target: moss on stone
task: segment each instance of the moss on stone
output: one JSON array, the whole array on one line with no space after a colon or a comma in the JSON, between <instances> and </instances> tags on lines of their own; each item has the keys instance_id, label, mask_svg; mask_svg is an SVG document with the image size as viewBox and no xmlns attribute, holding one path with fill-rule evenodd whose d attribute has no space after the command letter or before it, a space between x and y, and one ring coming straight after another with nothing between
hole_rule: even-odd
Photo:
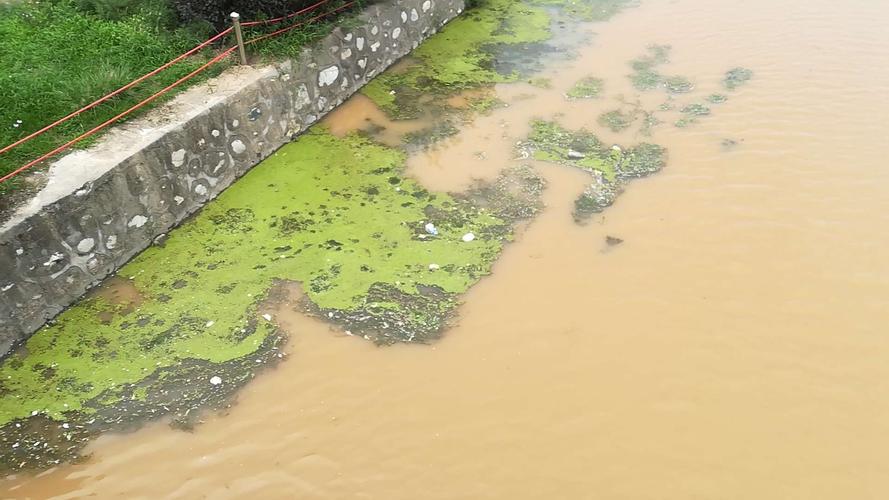
<instances>
[{"instance_id":1,"label":"moss on stone","mask_svg":"<svg viewBox=\"0 0 889 500\"><path fill-rule=\"evenodd\" d=\"M576 83L567 93L567 97L571 99L582 99L599 97L603 89L604 83L602 79L590 76L588 76Z\"/></svg>"}]
</instances>

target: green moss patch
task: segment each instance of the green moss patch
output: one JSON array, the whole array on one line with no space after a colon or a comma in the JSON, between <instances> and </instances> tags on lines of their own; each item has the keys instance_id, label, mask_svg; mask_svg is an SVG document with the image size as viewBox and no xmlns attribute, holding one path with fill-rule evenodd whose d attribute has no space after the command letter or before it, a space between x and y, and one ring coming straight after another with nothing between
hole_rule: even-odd
<instances>
[{"instance_id":1,"label":"green moss patch","mask_svg":"<svg viewBox=\"0 0 889 500\"><path fill-rule=\"evenodd\" d=\"M741 67L736 67L726 72L725 76L723 80L723 84L728 90L733 90L749 81L753 76L752 70Z\"/></svg>"},{"instance_id":2,"label":"green moss patch","mask_svg":"<svg viewBox=\"0 0 889 500\"><path fill-rule=\"evenodd\" d=\"M263 162L171 234L163 246L149 248L120 270L140 295L139 304L120 304L97 295L80 302L39 332L0 366L0 420L5 436L16 436L21 428L35 426L54 432L64 423L90 429L87 423L101 413L123 422L121 411L150 398L183 366L193 366L193 401L231 387L261 365L276 344L269 341L277 334L273 322L258 314L258 306L278 279L302 282L309 305L326 318L363 318L349 323L352 333L383 343L431 340L442 331L461 294L488 272L517 220L517 212L502 208L513 203L527 208L522 217L537 211L531 196L521 199L513 192L490 191L490 200L431 193L403 175L404 153L352 136L341 140L321 131L307 134ZM40 438L0 451L0 461L8 466L44 465L58 459L43 449ZM215 385L208 381L220 372L223 383Z\"/></svg>"},{"instance_id":3,"label":"green moss patch","mask_svg":"<svg viewBox=\"0 0 889 500\"><path fill-rule=\"evenodd\" d=\"M646 176L657 172L666 165L666 150L659 145L648 143L641 143L629 148L624 148L618 145L607 146L592 133L586 130L570 131L551 121L536 120L532 124L532 132L527 141L521 145L527 154L539 160L575 167L592 174L593 181L575 203L574 218L579 223L586 222L592 215L602 211L613 203L625 183L632 179Z\"/></svg>"},{"instance_id":4,"label":"green moss patch","mask_svg":"<svg viewBox=\"0 0 889 500\"><path fill-rule=\"evenodd\" d=\"M570 99L583 99L599 97L603 90L604 86L604 80L590 76L584 78L578 82L568 91L567 96Z\"/></svg>"},{"instance_id":5,"label":"green moss patch","mask_svg":"<svg viewBox=\"0 0 889 500\"><path fill-rule=\"evenodd\" d=\"M614 132L620 132L630 127L636 119L637 114L634 112L625 112L618 109L602 113L597 120L600 125L608 128Z\"/></svg>"},{"instance_id":6,"label":"green moss patch","mask_svg":"<svg viewBox=\"0 0 889 500\"><path fill-rule=\"evenodd\" d=\"M518 81L523 75L513 72L499 72L494 69L497 49L507 46L525 46L545 41L550 37L550 17L542 8L526 5L516 0L483 0L478 5L450 23L418 47L411 56L418 62L400 73L387 72L374 79L362 91L394 119L406 119L418 117L416 106L420 96L432 94L442 96L451 95L462 90L503 82Z\"/></svg>"}]
</instances>

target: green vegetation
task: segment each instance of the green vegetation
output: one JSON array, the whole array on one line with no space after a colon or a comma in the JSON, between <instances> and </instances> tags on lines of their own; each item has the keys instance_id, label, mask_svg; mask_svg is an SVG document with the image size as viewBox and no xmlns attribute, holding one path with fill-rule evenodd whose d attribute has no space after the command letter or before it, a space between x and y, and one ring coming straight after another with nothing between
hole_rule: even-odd
<instances>
[{"instance_id":1,"label":"green vegetation","mask_svg":"<svg viewBox=\"0 0 889 500\"><path fill-rule=\"evenodd\" d=\"M614 132L620 132L630 127L636 118L636 113L632 112L625 112L621 110L613 110L601 114L598 118L598 123L603 126L607 127Z\"/></svg>"},{"instance_id":2,"label":"green vegetation","mask_svg":"<svg viewBox=\"0 0 889 500\"><path fill-rule=\"evenodd\" d=\"M681 76L672 76L664 78L663 82L667 91L671 93L686 93L694 89L694 85L688 78Z\"/></svg>"},{"instance_id":3,"label":"green vegetation","mask_svg":"<svg viewBox=\"0 0 889 500\"><path fill-rule=\"evenodd\" d=\"M603 80L595 77L589 76L576 83L567 93L567 97L571 99L582 99L599 97L603 89L604 85Z\"/></svg>"},{"instance_id":4,"label":"green vegetation","mask_svg":"<svg viewBox=\"0 0 889 500\"><path fill-rule=\"evenodd\" d=\"M662 75L656 71L657 67L669 61L669 54L672 47L669 45L662 45L652 44L647 47L647 54L634 59L630 64L634 72L630 76L631 81L636 89L642 91L653 89L660 85L663 79Z\"/></svg>"},{"instance_id":5,"label":"green vegetation","mask_svg":"<svg viewBox=\"0 0 889 500\"><path fill-rule=\"evenodd\" d=\"M166 0L58 0L49 2L22 2L0 7L0 64L4 69L0 76L0 146L7 145L88 104L187 51L208 37L212 30L206 21L182 21ZM5 174L113 117L194 70L214 54L215 48L211 48L182 62L90 111L0 157L0 175ZM259 54L265 56L294 55L307 43L329 32L330 20L311 24L258 45ZM2 195L22 185L18 180L0 185L0 211L7 201ZM188 83L195 84L219 72L229 63L221 63ZM77 147L88 146L95 139L85 141ZM152 103L156 105L168 99L169 95ZM279 8L294 8L283 3Z\"/></svg>"},{"instance_id":6,"label":"green vegetation","mask_svg":"<svg viewBox=\"0 0 889 500\"><path fill-rule=\"evenodd\" d=\"M538 78L533 78L528 81L529 84L535 87L542 89L552 89L552 82L550 78L536 77Z\"/></svg>"},{"instance_id":7,"label":"green vegetation","mask_svg":"<svg viewBox=\"0 0 889 500\"><path fill-rule=\"evenodd\" d=\"M260 316L257 308L277 280L299 281L305 290L308 310L352 332L380 343L429 341L441 333L461 294L488 272L517 219L534 214L541 181L526 174L516 188L502 184L478 187L463 198L431 193L402 176L404 153L352 136L341 140L321 131L307 134L263 162L171 234L162 247L150 247L118 272L138 292L138 302L116 303L100 296L86 298L26 341L21 356L13 355L0 366L0 425L22 424L32 416L58 422L84 422L109 407L125 407L141 396L157 393L154 382L134 394L134 388L161 370L172 369L187 363L203 363L192 384L206 391L214 387L207 382L225 364L260 356L274 330L273 322ZM9 464L23 457L17 455L0 460ZM6 448L1 453L27 453Z\"/></svg>"},{"instance_id":8,"label":"green vegetation","mask_svg":"<svg viewBox=\"0 0 889 500\"><path fill-rule=\"evenodd\" d=\"M161 5L149 3L121 20L106 20L79 10L69 2L27 2L0 9L0 65L4 68L0 76L0 145L6 145L97 99L186 51L203 39L203 33L170 28L171 14ZM112 117L191 71L204 62L204 57L195 57L178 65L141 86L0 157L0 176L90 128Z\"/></svg>"},{"instance_id":9,"label":"green vegetation","mask_svg":"<svg viewBox=\"0 0 889 500\"><path fill-rule=\"evenodd\" d=\"M712 104L721 104L727 102L728 98L725 94L711 94L705 99Z\"/></svg>"},{"instance_id":10,"label":"green vegetation","mask_svg":"<svg viewBox=\"0 0 889 500\"><path fill-rule=\"evenodd\" d=\"M736 67L726 72L723 82L724 86L729 90L733 90L749 81L753 76L752 70L741 67Z\"/></svg>"},{"instance_id":11,"label":"green vegetation","mask_svg":"<svg viewBox=\"0 0 889 500\"><path fill-rule=\"evenodd\" d=\"M361 91L394 119L409 119L418 117L420 96L429 95L446 96L468 89L496 83L517 81L523 76L514 72L503 74L493 68L494 52L498 46L532 44L549 39L549 15L540 7L527 6L515 0L481 0L476 6L444 27L440 33L426 41L413 52L412 57L417 62L402 72L387 72L374 79Z\"/></svg>"},{"instance_id":12,"label":"green vegetation","mask_svg":"<svg viewBox=\"0 0 889 500\"><path fill-rule=\"evenodd\" d=\"M641 143L629 148L623 148L619 145L607 146L588 130L569 131L554 122L539 120L532 122L532 131L525 146L530 149L534 159L575 167L590 173L594 181L575 202L574 218L578 222L584 222L592 215L600 212L612 204L621 190L624 183L634 178L643 177L658 171L666 165L666 150L657 144Z\"/></svg>"}]
</instances>

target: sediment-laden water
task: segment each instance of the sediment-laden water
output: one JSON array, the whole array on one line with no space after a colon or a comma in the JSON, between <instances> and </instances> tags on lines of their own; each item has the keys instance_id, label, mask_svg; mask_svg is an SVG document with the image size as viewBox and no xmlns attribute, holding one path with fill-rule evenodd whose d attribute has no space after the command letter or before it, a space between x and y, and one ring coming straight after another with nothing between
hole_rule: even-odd
<instances>
[{"instance_id":1,"label":"sediment-laden water","mask_svg":"<svg viewBox=\"0 0 889 500\"><path fill-rule=\"evenodd\" d=\"M875 1L843 5L825 0L723 2L647 0L610 12L561 5L561 15L533 6L498 25L509 2L495 2L452 28L328 118L320 128L256 170L161 247L142 255L121 274L42 337L95 324L109 341L122 322L141 342L121 344L120 353L144 355L176 375L192 350L202 362L183 367L195 381L110 374L129 385L96 401L97 387L76 386L57 401L81 404L83 422L135 412L138 418L75 435L90 457L46 470L56 455L42 455L38 470L15 472L2 483L6 497L98 497L503 498L885 498L889 493L889 211L887 155L889 8ZM43 366L47 380L5 385L3 447L12 447L23 434L14 423L26 423L35 441L71 414L52 408L32 416L8 394L57 378L64 367ZM300 151L323 151L301 176L270 187L265 177ZM40 340L3 374L21 373L57 346ZM147 391L185 388L186 402L167 413L158 409L174 397L152 399ZM108 364L106 344L83 346L96 364ZM300 191L310 177L326 191ZM237 324L242 337L213 329ZM84 379L96 385L112 379L92 373ZM498 42L478 53L479 37ZM274 368L247 370L245 362ZM268 201L254 196L269 187Z\"/></svg>"}]
</instances>

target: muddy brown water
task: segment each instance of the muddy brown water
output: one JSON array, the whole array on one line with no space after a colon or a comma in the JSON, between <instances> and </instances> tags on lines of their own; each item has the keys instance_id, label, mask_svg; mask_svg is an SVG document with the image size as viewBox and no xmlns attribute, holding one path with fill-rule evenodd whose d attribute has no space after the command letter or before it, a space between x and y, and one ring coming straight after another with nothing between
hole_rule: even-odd
<instances>
[{"instance_id":1,"label":"muddy brown water","mask_svg":"<svg viewBox=\"0 0 889 500\"><path fill-rule=\"evenodd\" d=\"M671 72L692 76L702 91L716 90L723 71L738 64L755 69L755 79L694 127L680 130L665 123L653 138L670 149L669 168L650 178L633 182L613 207L581 227L570 217L573 201L588 178L565 167L535 163L548 182L545 212L521 232L487 277L466 296L458 325L435 345L379 348L294 312L287 302L272 311L291 335L289 360L249 385L226 415L211 415L190 434L157 423L129 435L106 436L93 443L91 460L30 476L10 477L2 483L7 497L275 498L688 498L873 499L889 497L889 90L889 4L874 1L792 0L731 2L650 0L595 28L597 35L576 61L551 70L552 90L520 84L499 86L497 93L511 106L478 119L433 150L411 156L409 172L431 188L453 190L515 163L513 145L526 135L530 118L555 116L569 127L591 126L619 93L634 99L626 63L653 42L673 45ZM606 98L571 103L561 97L574 81L590 73L606 79ZM334 131L355 128L366 117L385 119L360 97L328 120ZM629 133L602 137L629 144ZM735 139L738 145L725 152L722 139ZM643 97L657 105L663 93ZM608 246L607 236L624 240Z\"/></svg>"}]
</instances>

